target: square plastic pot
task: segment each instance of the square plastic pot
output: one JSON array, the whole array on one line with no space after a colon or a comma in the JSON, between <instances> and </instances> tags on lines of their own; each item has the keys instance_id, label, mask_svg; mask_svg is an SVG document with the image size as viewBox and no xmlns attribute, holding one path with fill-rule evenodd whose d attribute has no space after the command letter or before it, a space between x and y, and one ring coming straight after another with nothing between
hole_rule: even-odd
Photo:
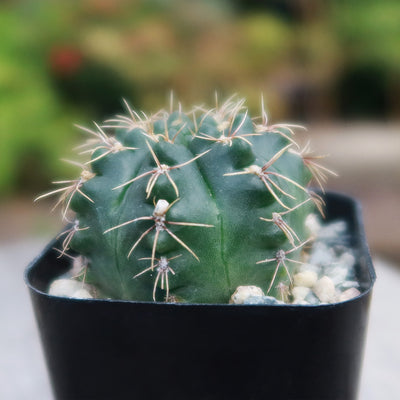
<instances>
[{"instance_id":1,"label":"square plastic pot","mask_svg":"<svg viewBox=\"0 0 400 400\"><path fill-rule=\"evenodd\" d=\"M54 392L56 398L68 400L93 399L185 400L264 399L351 400L357 397L370 300L375 274L365 237L360 207L353 199L339 194L329 193L325 196L328 220L343 219L348 223L352 244L358 257L357 273L362 295L345 302L326 305L282 305L172 304L109 300L81 300L50 296L46 292L50 282L70 267L68 259L57 259L58 253L52 249L58 242L52 241L27 269L25 279L30 291Z\"/></svg>"}]
</instances>

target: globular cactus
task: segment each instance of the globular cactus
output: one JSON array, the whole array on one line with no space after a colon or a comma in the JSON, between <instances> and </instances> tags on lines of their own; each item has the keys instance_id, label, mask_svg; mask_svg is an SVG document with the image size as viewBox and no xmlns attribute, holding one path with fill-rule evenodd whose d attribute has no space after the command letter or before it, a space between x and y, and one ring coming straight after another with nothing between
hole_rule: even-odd
<instances>
[{"instance_id":1,"label":"globular cactus","mask_svg":"<svg viewBox=\"0 0 400 400\"><path fill-rule=\"evenodd\" d=\"M74 222L63 234L61 255L71 250L86 259L82 276L97 288L103 297L144 301L155 300L200 303L227 303L237 286L254 285L273 295L291 285L291 272L305 244L310 241L305 225L306 216L323 201L306 188L314 176L321 183L327 171L317 161L300 150L293 138L293 125L269 125L263 106L261 118L251 119L243 101L229 100L209 110L198 107L189 112L163 110L149 117L134 111L126 104L128 115L118 117L92 129L82 128L92 136L81 148L81 153L90 154L91 159L82 166L82 174L75 180L57 182L65 186L39 197L60 193L64 219L68 219L70 210L75 212Z\"/></svg>"}]
</instances>

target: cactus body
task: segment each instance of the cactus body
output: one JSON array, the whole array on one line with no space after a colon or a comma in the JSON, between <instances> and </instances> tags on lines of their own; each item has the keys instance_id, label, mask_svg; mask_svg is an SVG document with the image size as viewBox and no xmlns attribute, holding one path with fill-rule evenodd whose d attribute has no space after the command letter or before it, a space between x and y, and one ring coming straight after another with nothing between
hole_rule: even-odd
<instances>
[{"instance_id":1,"label":"cactus body","mask_svg":"<svg viewBox=\"0 0 400 400\"><path fill-rule=\"evenodd\" d=\"M264 112L260 124L252 120L241 102L228 101L221 106L192 118L180 111L159 113L151 118L141 117L129 109L130 115L118 118L109 124L107 129L113 129L112 134L97 126L95 143L87 150L91 155L90 167L92 174L89 179L79 181L79 190L69 194L68 205L76 214L77 224L63 250L73 249L88 260L85 276L106 297L144 301L159 300L205 303L227 303L238 286L255 285L272 294L277 294L279 281L290 284L291 262L278 257L278 253L296 261L307 236L304 222L314 205L306 188L312 177L303 157L296 149L290 128L268 127Z\"/></svg>"}]
</instances>

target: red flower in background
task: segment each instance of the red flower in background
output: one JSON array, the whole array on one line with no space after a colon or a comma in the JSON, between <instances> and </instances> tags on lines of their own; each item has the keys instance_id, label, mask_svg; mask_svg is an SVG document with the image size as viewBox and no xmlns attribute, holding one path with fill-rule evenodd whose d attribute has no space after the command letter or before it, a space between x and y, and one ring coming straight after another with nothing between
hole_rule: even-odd
<instances>
[{"instance_id":1,"label":"red flower in background","mask_svg":"<svg viewBox=\"0 0 400 400\"><path fill-rule=\"evenodd\" d=\"M50 51L49 59L51 70L55 75L60 76L71 76L78 72L82 65L83 61L83 57L82 53L78 49L71 46L58 46L53 47Z\"/></svg>"}]
</instances>

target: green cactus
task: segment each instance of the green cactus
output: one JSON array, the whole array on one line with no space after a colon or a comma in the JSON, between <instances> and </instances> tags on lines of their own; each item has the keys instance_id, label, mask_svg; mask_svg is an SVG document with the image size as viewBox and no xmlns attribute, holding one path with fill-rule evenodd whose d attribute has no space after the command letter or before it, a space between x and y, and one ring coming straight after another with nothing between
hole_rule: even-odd
<instances>
[{"instance_id":1,"label":"green cactus","mask_svg":"<svg viewBox=\"0 0 400 400\"><path fill-rule=\"evenodd\" d=\"M69 209L75 212L75 221L64 233L62 255L71 250L83 256L87 261L84 271L86 281L96 286L103 297L147 301L155 300L200 303L227 303L237 287L243 285L256 285L268 293L277 295L279 288L291 286L291 270L308 238L304 221L316 204L321 207L321 199L306 188L314 176L321 184L327 171L311 157L300 151L293 139L293 125L269 125L263 106L260 119L251 119L243 101L228 100L223 104L207 111L199 107L185 114L180 108L176 111L161 111L150 117L135 112L126 103L128 115L117 117L92 130L82 128L92 136L82 147L82 153L90 154L91 158L83 167L79 179L58 182L64 186L39 198L61 192L61 197L57 204L62 204L63 218L68 219Z\"/></svg>"}]
</instances>

